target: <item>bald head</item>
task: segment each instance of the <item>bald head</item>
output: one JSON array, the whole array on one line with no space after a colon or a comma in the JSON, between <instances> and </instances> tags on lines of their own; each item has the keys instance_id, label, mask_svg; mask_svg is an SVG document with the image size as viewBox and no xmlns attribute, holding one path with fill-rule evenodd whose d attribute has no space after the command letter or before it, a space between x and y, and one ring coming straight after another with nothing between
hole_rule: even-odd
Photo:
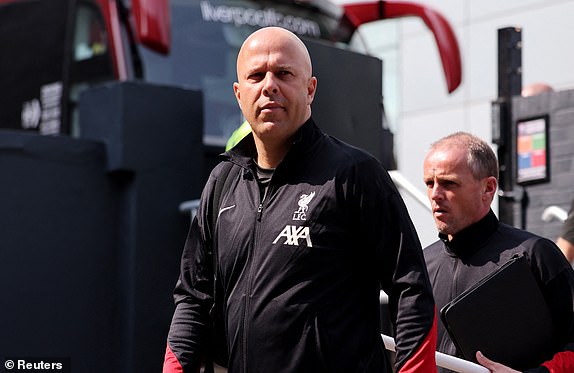
<instances>
[{"instance_id":1,"label":"bald head","mask_svg":"<svg viewBox=\"0 0 574 373\"><path fill-rule=\"evenodd\" d=\"M537 95L543 93L554 92L553 88L549 85L545 83L543 83L538 82L526 86L522 88L521 95L524 97L528 97Z\"/></svg>"},{"instance_id":2,"label":"bald head","mask_svg":"<svg viewBox=\"0 0 574 373\"><path fill-rule=\"evenodd\" d=\"M309 53L304 43L293 33L285 29L278 27L266 27L253 32L244 42L241 47L237 60L237 69L238 79L240 79L240 70L246 63L246 57L252 52L261 48L267 48L269 51L270 46L283 50L284 53L289 54L298 60L304 70L306 75L310 78L312 74L312 65Z\"/></svg>"},{"instance_id":3,"label":"bald head","mask_svg":"<svg viewBox=\"0 0 574 373\"><path fill-rule=\"evenodd\" d=\"M316 91L317 79L312 76L311 60L307 49L302 41L294 34L284 29L276 27L268 27L256 31L247 38L240 49L237 61L237 81L233 86L236 98L245 118L251 126L257 149L259 166L273 168L280 162L292 144L291 138L297 131L311 116L311 105Z\"/></svg>"}]
</instances>

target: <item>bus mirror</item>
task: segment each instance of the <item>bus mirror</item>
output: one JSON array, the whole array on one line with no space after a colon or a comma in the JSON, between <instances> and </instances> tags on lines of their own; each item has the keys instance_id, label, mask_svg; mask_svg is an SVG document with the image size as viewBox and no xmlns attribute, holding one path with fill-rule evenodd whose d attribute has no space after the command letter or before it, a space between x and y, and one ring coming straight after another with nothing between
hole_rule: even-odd
<instances>
[{"instance_id":1,"label":"bus mirror","mask_svg":"<svg viewBox=\"0 0 574 373\"><path fill-rule=\"evenodd\" d=\"M162 54L166 54L170 51L171 37L171 25L169 0L132 0L132 9L135 22L136 34L139 42L149 48Z\"/></svg>"},{"instance_id":2,"label":"bus mirror","mask_svg":"<svg viewBox=\"0 0 574 373\"><path fill-rule=\"evenodd\" d=\"M356 28L362 24L382 19L387 19L412 16L421 18L433 34L438 48L442 63L443 69L447 83L448 92L451 93L460 85L462 77L462 71L460 51L456 37L449 23L440 13L425 5L421 5L413 2L394 1L390 0L386 1L378 0L380 1L366 1L358 4L352 3L343 5L345 13L346 19Z\"/></svg>"}]
</instances>

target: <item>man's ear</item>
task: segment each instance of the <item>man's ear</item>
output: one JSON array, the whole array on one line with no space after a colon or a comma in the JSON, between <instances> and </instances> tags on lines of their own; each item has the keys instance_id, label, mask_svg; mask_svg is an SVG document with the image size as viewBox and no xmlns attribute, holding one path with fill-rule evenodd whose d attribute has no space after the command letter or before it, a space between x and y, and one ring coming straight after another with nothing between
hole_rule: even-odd
<instances>
[{"instance_id":1,"label":"man's ear","mask_svg":"<svg viewBox=\"0 0 574 373\"><path fill-rule=\"evenodd\" d=\"M316 93L317 81L316 77L311 77L309 80L307 90L308 88L308 98L309 102L308 103L309 105L313 102L315 93Z\"/></svg>"},{"instance_id":2,"label":"man's ear","mask_svg":"<svg viewBox=\"0 0 574 373\"><path fill-rule=\"evenodd\" d=\"M495 195L497 190L498 185L497 180L494 176L488 176L484 181L484 194L490 196L488 197L494 198Z\"/></svg>"},{"instance_id":3,"label":"man's ear","mask_svg":"<svg viewBox=\"0 0 574 373\"><path fill-rule=\"evenodd\" d=\"M238 103L239 106L241 110L241 107L240 96L239 83L235 82L234 81L233 86L234 94Z\"/></svg>"}]
</instances>

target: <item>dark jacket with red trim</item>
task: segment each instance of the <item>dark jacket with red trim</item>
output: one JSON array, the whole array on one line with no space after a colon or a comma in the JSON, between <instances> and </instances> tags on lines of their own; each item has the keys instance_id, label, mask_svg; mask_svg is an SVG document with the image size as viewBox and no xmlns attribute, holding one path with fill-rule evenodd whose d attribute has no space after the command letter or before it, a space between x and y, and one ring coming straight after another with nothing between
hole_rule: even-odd
<instances>
[{"instance_id":1,"label":"dark jacket with red trim","mask_svg":"<svg viewBox=\"0 0 574 373\"><path fill-rule=\"evenodd\" d=\"M533 373L549 373L574 372L574 272L564 256L553 242L549 240L499 222L491 210L483 219L456 234L451 242L443 235L439 235L441 239L424 249L424 254L433 288L437 309L441 309L450 301L507 262L515 255L524 255L528 261L548 304L554 323L554 341L553 352L546 357L547 361L538 361L526 372ZM459 353L440 320L438 327L438 351L460 357Z\"/></svg>"},{"instance_id":2,"label":"dark jacket with red trim","mask_svg":"<svg viewBox=\"0 0 574 373\"><path fill-rule=\"evenodd\" d=\"M372 156L322 133L311 119L297 133L292 148L274 172L265 199L261 196L253 165L254 143L251 134L224 156L242 169L228 190L222 194L214 236L218 246L218 295L223 299L229 356L229 372L264 372L391 372L389 360L380 336L379 295L380 287L388 294L396 325L397 354L396 369L402 372L436 372L434 354L436 342L435 307L419 241L404 204L388 174ZM204 190L197 218L193 223L183 253L180 278L175 290L176 309L169 334L164 372L196 372L204 354L211 324L209 313L213 300L213 273L207 247L212 238L207 213L221 164L214 169Z\"/></svg>"}]
</instances>

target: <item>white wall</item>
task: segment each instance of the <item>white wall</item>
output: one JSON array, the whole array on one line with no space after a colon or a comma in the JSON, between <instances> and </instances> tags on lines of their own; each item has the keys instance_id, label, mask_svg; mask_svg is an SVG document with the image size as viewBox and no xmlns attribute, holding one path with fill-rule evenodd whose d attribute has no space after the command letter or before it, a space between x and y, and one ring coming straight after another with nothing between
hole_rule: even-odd
<instances>
[{"instance_id":1,"label":"white wall","mask_svg":"<svg viewBox=\"0 0 574 373\"><path fill-rule=\"evenodd\" d=\"M523 86L540 81L548 83L557 90L574 87L574 28L571 23L574 18L574 0L417 0L421 4L426 4L443 14L449 21L457 36L462 56L463 80L461 86L452 94L448 94L437 49L432 36L422 21L415 18L384 21L360 28L370 53L382 58L385 72L383 83L386 109L396 138L395 147L400 172L424 193L425 189L422 181L422 165L425 153L431 143L444 135L460 130L471 132L491 142L490 102L497 97L497 29L516 25L522 28L523 52L522 56L523 74ZM410 198L405 198L423 246L427 245L436 240L436 233L430 212L421 207ZM336 0L340 4L346 1Z\"/></svg>"}]
</instances>

